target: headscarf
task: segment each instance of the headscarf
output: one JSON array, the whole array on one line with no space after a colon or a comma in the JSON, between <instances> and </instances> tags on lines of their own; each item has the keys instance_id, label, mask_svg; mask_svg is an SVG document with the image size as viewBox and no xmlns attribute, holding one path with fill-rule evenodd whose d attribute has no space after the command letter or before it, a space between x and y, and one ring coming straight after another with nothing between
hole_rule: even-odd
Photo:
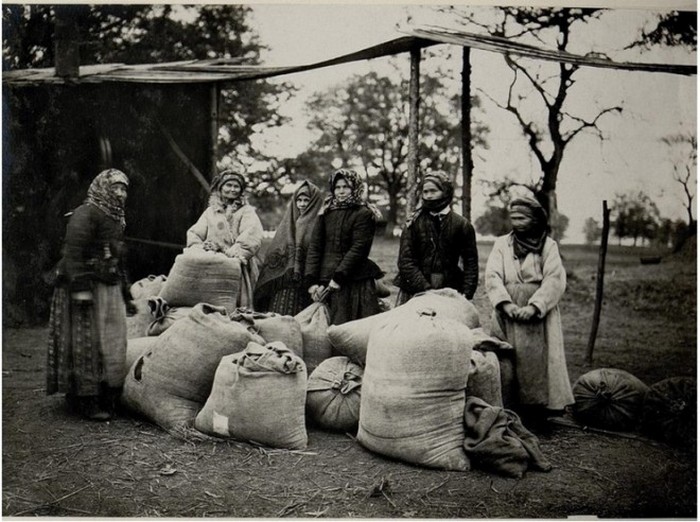
<instances>
[{"instance_id":1,"label":"headscarf","mask_svg":"<svg viewBox=\"0 0 700 522\"><path fill-rule=\"evenodd\" d=\"M288 278L295 273L303 275L304 268L308 246L314 226L318 218L318 213L323 203L320 189L314 184L305 180L295 190L273 239L268 247L263 266L257 284L254 295L256 309L265 309L268 301L276 291L284 286ZM297 208L296 201L300 194L309 195L310 201L306 208L302 212Z\"/></svg>"},{"instance_id":2,"label":"headscarf","mask_svg":"<svg viewBox=\"0 0 700 522\"><path fill-rule=\"evenodd\" d=\"M113 185L120 182L128 187L129 183L128 177L120 170L111 168L100 172L93 180L88 189L87 196L85 203L95 206L112 218L120 223L123 231L126 225L124 207L121 200L117 197L113 191Z\"/></svg>"},{"instance_id":3,"label":"headscarf","mask_svg":"<svg viewBox=\"0 0 700 522\"><path fill-rule=\"evenodd\" d=\"M327 211L332 210L364 206L371 210L375 220L379 221L383 219L381 211L373 204L369 202L365 192L363 183L357 172L351 169L341 168L333 172L329 179L329 186L330 194L326 197L320 210L319 215L324 215ZM350 187L351 191L350 196L343 201L339 201L335 196L334 191L336 183L340 179L344 179Z\"/></svg>"},{"instance_id":4,"label":"headscarf","mask_svg":"<svg viewBox=\"0 0 700 522\"><path fill-rule=\"evenodd\" d=\"M548 221L547 214L543 207L535 198L527 196L518 196L509 202L508 211L511 216L516 213L524 215L530 218L531 224L527 230L521 231L512 230L514 252L519 259L523 259L529 253L541 253L548 233Z\"/></svg>"},{"instance_id":5,"label":"headscarf","mask_svg":"<svg viewBox=\"0 0 700 522\"><path fill-rule=\"evenodd\" d=\"M209 206L216 210L231 214L247 204L247 200L244 195L247 183L243 175L237 172L230 170L225 170L220 173L212 180L209 201ZM232 180L237 182L241 188L240 196L231 203L226 203L221 194L221 187L227 182Z\"/></svg>"},{"instance_id":6,"label":"headscarf","mask_svg":"<svg viewBox=\"0 0 700 522\"><path fill-rule=\"evenodd\" d=\"M443 197L437 200L426 200L422 198L419 207L434 213L440 212L442 210L452 203L454 192L454 185L450 177L445 173L441 171L434 171L425 175L423 181L423 187L427 182L431 182L437 186L443 193Z\"/></svg>"}]
</instances>

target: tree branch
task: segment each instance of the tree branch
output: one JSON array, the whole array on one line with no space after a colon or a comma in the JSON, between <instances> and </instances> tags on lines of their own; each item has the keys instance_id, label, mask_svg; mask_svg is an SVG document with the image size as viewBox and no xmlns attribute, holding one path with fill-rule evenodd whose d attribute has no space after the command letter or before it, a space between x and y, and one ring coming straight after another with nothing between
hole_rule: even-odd
<instances>
[{"instance_id":1,"label":"tree branch","mask_svg":"<svg viewBox=\"0 0 700 522\"><path fill-rule=\"evenodd\" d=\"M611 112L616 112L620 113L623 109L619 106L610 107L602 111L591 121L587 121L582 118L574 116L565 112L560 113L571 119L580 123L580 125L575 129L567 133L562 133L562 139L566 145L578 134L585 129L590 128L594 128L601 140L604 139L601 131L597 126L598 120L604 115Z\"/></svg>"}]
</instances>

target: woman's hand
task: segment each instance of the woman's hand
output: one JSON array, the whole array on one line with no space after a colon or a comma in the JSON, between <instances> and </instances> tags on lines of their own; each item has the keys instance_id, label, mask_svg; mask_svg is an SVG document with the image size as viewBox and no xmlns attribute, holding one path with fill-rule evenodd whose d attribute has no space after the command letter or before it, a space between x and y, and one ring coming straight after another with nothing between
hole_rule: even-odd
<instances>
[{"instance_id":1,"label":"woman's hand","mask_svg":"<svg viewBox=\"0 0 700 522\"><path fill-rule=\"evenodd\" d=\"M309 288L308 293L310 294L311 298L314 302L318 302L321 300L322 294L325 289L325 287L321 285L313 285Z\"/></svg>"},{"instance_id":2,"label":"woman's hand","mask_svg":"<svg viewBox=\"0 0 700 522\"><path fill-rule=\"evenodd\" d=\"M537 308L532 305L528 305L520 308L515 312L515 319L522 321L529 321L538 314Z\"/></svg>"},{"instance_id":3,"label":"woman's hand","mask_svg":"<svg viewBox=\"0 0 700 522\"><path fill-rule=\"evenodd\" d=\"M503 304L501 307L502 312L506 314L509 318L514 319L516 318L516 313L518 312L519 308L518 306L511 302L510 302Z\"/></svg>"},{"instance_id":4,"label":"woman's hand","mask_svg":"<svg viewBox=\"0 0 700 522\"><path fill-rule=\"evenodd\" d=\"M203 249L206 251L212 251L214 252L218 251L218 248L214 242L210 240L206 240L203 244Z\"/></svg>"},{"instance_id":5,"label":"woman's hand","mask_svg":"<svg viewBox=\"0 0 700 522\"><path fill-rule=\"evenodd\" d=\"M340 290L341 286L333 280L331 280L328 286L329 290L333 291L337 291Z\"/></svg>"}]
</instances>

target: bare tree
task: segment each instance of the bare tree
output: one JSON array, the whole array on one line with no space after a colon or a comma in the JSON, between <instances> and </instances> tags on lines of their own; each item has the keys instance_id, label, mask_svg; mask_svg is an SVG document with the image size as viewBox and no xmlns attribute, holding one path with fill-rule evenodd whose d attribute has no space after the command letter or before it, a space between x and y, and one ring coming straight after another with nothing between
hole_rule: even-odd
<instances>
[{"instance_id":1,"label":"bare tree","mask_svg":"<svg viewBox=\"0 0 700 522\"><path fill-rule=\"evenodd\" d=\"M677 134L664 137L660 140L670 147L675 153L672 168L672 173L673 179L681 185L683 192L683 202L688 215L688 226L690 231L695 231L697 226L695 217L693 215L693 203L696 194L695 190L696 182L695 177L697 165L697 137L689 132L688 134Z\"/></svg>"},{"instance_id":2,"label":"bare tree","mask_svg":"<svg viewBox=\"0 0 700 522\"><path fill-rule=\"evenodd\" d=\"M534 185L537 197L549 212L551 222L556 223L558 213L557 208L556 189L560 169L567 147L584 131L589 131L604 139L598 124L603 115L622 112L621 106L606 107L588 115L573 114L567 108L567 101L576 82L575 76L580 66L565 63L545 64L506 54L504 60L513 73L505 101L495 99L488 93L480 91L498 106L512 114L526 138L530 149L541 169L541 175ZM530 42L534 39L540 44L561 51L571 52L570 48L578 27L584 28L589 21L599 18L605 10L601 9L557 8L548 9L517 7L496 7L494 19L484 22L472 11L466 13L457 8L449 8L444 10L460 17L462 25L481 28L494 36ZM538 109L531 109L533 103L538 104Z\"/></svg>"}]
</instances>

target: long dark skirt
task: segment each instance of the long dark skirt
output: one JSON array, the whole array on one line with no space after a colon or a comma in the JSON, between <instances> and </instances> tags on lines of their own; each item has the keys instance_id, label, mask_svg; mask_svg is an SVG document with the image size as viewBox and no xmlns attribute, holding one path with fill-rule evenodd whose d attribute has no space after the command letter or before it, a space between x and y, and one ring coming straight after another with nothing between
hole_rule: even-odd
<instances>
[{"instance_id":1,"label":"long dark skirt","mask_svg":"<svg viewBox=\"0 0 700 522\"><path fill-rule=\"evenodd\" d=\"M56 288L52 299L50 320L47 365L47 394L65 393L77 396L99 396L102 384L114 388L122 386L125 372L126 352L126 324L125 307L119 286L98 284L93 292L95 300L86 302L71 300L69 291L63 287Z\"/></svg>"},{"instance_id":2,"label":"long dark skirt","mask_svg":"<svg viewBox=\"0 0 700 522\"><path fill-rule=\"evenodd\" d=\"M342 287L338 291L330 293L327 302L330 313L330 324L339 324L377 314L380 311L375 281L371 278L358 281L352 281Z\"/></svg>"},{"instance_id":3,"label":"long dark skirt","mask_svg":"<svg viewBox=\"0 0 700 522\"><path fill-rule=\"evenodd\" d=\"M298 287L287 287L279 290L273 295L266 310L257 310L264 312L272 312L284 315L296 315L311 304L312 302L308 292Z\"/></svg>"}]
</instances>

